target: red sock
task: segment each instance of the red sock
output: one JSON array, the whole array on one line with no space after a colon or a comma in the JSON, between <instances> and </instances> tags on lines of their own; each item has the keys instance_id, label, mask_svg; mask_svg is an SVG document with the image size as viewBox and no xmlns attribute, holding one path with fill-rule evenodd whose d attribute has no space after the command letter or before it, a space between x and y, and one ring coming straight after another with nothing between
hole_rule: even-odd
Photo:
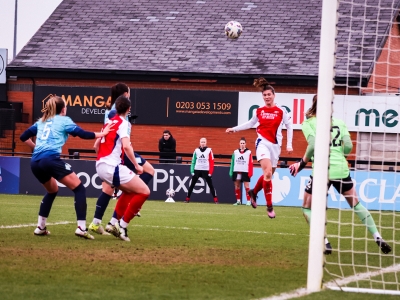
<instances>
[{"instance_id":1,"label":"red sock","mask_svg":"<svg viewBox=\"0 0 400 300\"><path fill-rule=\"evenodd\" d=\"M147 199L149 195L145 194L133 194L133 196L130 201L128 206L126 209L124 215L123 213L123 218L126 223L129 223L139 211L141 208L143 204Z\"/></svg>"},{"instance_id":2,"label":"red sock","mask_svg":"<svg viewBox=\"0 0 400 300\"><path fill-rule=\"evenodd\" d=\"M121 219L125 212L127 207L128 207L129 203L132 198L133 194L130 194L122 193L117 201L117 203L115 209L115 210L117 217L118 220Z\"/></svg>"},{"instance_id":3,"label":"red sock","mask_svg":"<svg viewBox=\"0 0 400 300\"><path fill-rule=\"evenodd\" d=\"M238 189L235 188L235 193L237 201L240 201L241 199L241 189L240 188Z\"/></svg>"},{"instance_id":4,"label":"red sock","mask_svg":"<svg viewBox=\"0 0 400 300\"><path fill-rule=\"evenodd\" d=\"M271 207L272 205L272 180L268 180L270 181L263 181L263 188L266 201L268 207Z\"/></svg>"},{"instance_id":5,"label":"red sock","mask_svg":"<svg viewBox=\"0 0 400 300\"><path fill-rule=\"evenodd\" d=\"M251 200L249 195L248 194L248 190L249 192L250 188L245 188L246 192L246 197L247 201L250 201Z\"/></svg>"},{"instance_id":6,"label":"red sock","mask_svg":"<svg viewBox=\"0 0 400 300\"><path fill-rule=\"evenodd\" d=\"M257 195L259 191L263 189L264 175L261 175L258 180L254 188L253 189L253 190L255 194L256 195Z\"/></svg>"}]
</instances>

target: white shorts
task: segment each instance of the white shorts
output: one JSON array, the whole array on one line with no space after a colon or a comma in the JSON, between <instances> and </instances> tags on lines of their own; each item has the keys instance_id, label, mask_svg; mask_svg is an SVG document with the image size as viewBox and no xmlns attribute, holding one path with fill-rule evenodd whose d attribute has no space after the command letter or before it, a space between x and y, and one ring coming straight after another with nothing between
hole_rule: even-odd
<instances>
[{"instance_id":1,"label":"white shorts","mask_svg":"<svg viewBox=\"0 0 400 300\"><path fill-rule=\"evenodd\" d=\"M112 166L107 164L103 162L98 163L100 164L96 164L96 170L98 175L102 180L111 185L115 187L119 187L122 184L129 182L136 174L131 170L124 165Z\"/></svg>"},{"instance_id":2,"label":"white shorts","mask_svg":"<svg viewBox=\"0 0 400 300\"><path fill-rule=\"evenodd\" d=\"M270 159L272 167L277 167L278 162L281 151L281 148L279 144L274 144L267 140L263 138L257 138L255 146L256 146L256 151L257 161L259 161L266 158Z\"/></svg>"}]
</instances>

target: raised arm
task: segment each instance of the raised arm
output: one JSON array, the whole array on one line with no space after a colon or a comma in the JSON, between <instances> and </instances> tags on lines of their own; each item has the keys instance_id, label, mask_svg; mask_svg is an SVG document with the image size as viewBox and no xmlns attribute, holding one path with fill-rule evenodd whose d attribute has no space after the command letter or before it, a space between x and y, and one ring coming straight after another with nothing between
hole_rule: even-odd
<instances>
[{"instance_id":1,"label":"raised arm","mask_svg":"<svg viewBox=\"0 0 400 300\"><path fill-rule=\"evenodd\" d=\"M252 128L258 121L258 119L257 115L253 115L253 117L248 121L237 126L231 128L227 128L226 131L226 133L235 132Z\"/></svg>"}]
</instances>

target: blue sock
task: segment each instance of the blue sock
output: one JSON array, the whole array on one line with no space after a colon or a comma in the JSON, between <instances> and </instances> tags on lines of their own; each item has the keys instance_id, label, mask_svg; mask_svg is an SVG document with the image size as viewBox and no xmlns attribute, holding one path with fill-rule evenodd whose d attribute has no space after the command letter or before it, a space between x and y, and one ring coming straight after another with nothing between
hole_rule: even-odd
<instances>
[{"instance_id":1,"label":"blue sock","mask_svg":"<svg viewBox=\"0 0 400 300\"><path fill-rule=\"evenodd\" d=\"M112 217L116 219L118 219L117 216L117 214L115 210L114 209L113 216Z\"/></svg>"},{"instance_id":2,"label":"blue sock","mask_svg":"<svg viewBox=\"0 0 400 300\"><path fill-rule=\"evenodd\" d=\"M46 193L46 194L43 198L40 206L39 213L40 216L43 217L47 218L48 217L53 203L55 198L56 198L58 192L54 192L56 193Z\"/></svg>"},{"instance_id":3,"label":"blue sock","mask_svg":"<svg viewBox=\"0 0 400 300\"><path fill-rule=\"evenodd\" d=\"M102 220L103 217L106 209L107 209L111 196L103 192L102 193L99 197L96 203L96 207L95 211L94 218L101 220Z\"/></svg>"},{"instance_id":4,"label":"blue sock","mask_svg":"<svg viewBox=\"0 0 400 300\"><path fill-rule=\"evenodd\" d=\"M73 191L75 195L75 208L77 219L78 221L85 220L86 220L87 207L86 196L86 190L82 183L80 183Z\"/></svg>"},{"instance_id":5,"label":"blue sock","mask_svg":"<svg viewBox=\"0 0 400 300\"><path fill-rule=\"evenodd\" d=\"M138 176L144 181L142 182L145 182L147 186L152 179L153 177L154 176L148 173L143 173Z\"/></svg>"}]
</instances>

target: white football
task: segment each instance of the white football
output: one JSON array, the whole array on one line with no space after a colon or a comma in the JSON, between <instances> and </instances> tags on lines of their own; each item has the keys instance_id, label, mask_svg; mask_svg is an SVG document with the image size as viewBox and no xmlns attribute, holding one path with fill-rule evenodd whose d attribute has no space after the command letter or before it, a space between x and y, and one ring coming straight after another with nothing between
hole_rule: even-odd
<instances>
[{"instance_id":1,"label":"white football","mask_svg":"<svg viewBox=\"0 0 400 300\"><path fill-rule=\"evenodd\" d=\"M168 189L167 188L166 193L167 196L172 198L175 194L175 193L174 189Z\"/></svg>"},{"instance_id":2,"label":"white football","mask_svg":"<svg viewBox=\"0 0 400 300\"><path fill-rule=\"evenodd\" d=\"M225 33L228 38L235 39L239 38L243 31L243 27L242 26L239 22L235 21L229 21L225 26Z\"/></svg>"}]
</instances>

